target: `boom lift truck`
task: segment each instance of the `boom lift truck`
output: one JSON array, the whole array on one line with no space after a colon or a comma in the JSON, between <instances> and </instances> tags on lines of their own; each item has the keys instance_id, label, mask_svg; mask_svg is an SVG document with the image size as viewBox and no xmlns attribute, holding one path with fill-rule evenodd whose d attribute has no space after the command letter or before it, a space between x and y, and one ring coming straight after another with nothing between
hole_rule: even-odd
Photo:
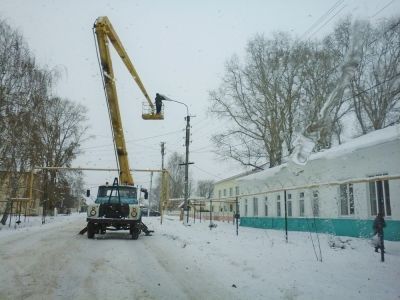
<instances>
[{"instance_id":1,"label":"boom lift truck","mask_svg":"<svg viewBox=\"0 0 400 300\"><path fill-rule=\"evenodd\" d=\"M140 207L138 201L138 191L134 184L133 177L130 170L119 107L114 74L109 46L110 41L148 102L143 105L142 112L142 118L146 120L163 120L163 111L157 112L142 82L111 23L107 17L98 17L94 24L94 33L96 37L98 54L100 61L102 73L102 77L108 108L109 115L112 127L113 139L119 167L119 178L114 179L113 185L103 185L99 187L97 197L94 204L88 207L87 218L87 234L89 239L93 238L96 233L104 234L108 230L129 230L133 239L138 239L139 235L142 231L149 235L151 231L142 223ZM144 192L145 199L147 199L147 191L143 189L139 192ZM88 191L87 196L91 193Z\"/></svg>"}]
</instances>

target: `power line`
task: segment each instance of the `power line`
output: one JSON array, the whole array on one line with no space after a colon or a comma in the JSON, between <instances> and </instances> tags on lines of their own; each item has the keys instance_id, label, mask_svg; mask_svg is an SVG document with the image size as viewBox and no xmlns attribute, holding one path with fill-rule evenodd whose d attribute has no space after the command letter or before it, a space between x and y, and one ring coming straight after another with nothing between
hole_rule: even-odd
<instances>
[{"instance_id":1,"label":"power line","mask_svg":"<svg viewBox=\"0 0 400 300\"><path fill-rule=\"evenodd\" d=\"M380 10L370 17L370 18L374 18L376 16L390 5L396 1L394 0L391 1L382 8Z\"/></svg>"},{"instance_id":2,"label":"power line","mask_svg":"<svg viewBox=\"0 0 400 300\"><path fill-rule=\"evenodd\" d=\"M348 5L345 5L343 6L329 19L315 31L308 37L310 38L312 37L317 33L324 27L334 18Z\"/></svg>"},{"instance_id":3,"label":"power line","mask_svg":"<svg viewBox=\"0 0 400 300\"><path fill-rule=\"evenodd\" d=\"M192 166L199 170L207 174L222 180L223 178L217 175L211 173L202 169L199 167L195 165Z\"/></svg>"},{"instance_id":4,"label":"power line","mask_svg":"<svg viewBox=\"0 0 400 300\"><path fill-rule=\"evenodd\" d=\"M126 143L134 143L138 141L148 140L149 139L166 136L166 135L170 135L182 132L182 130L177 130L173 131L165 133L158 135L151 136L142 138L136 139L127 140ZM94 146L83 148L80 150L98 149L96 148L108 147L112 145L113 144L107 143L109 144L105 144Z\"/></svg>"},{"instance_id":5,"label":"power line","mask_svg":"<svg viewBox=\"0 0 400 300\"><path fill-rule=\"evenodd\" d=\"M302 40L307 34L308 34L326 18L333 12L336 8L337 7L343 3L343 0L338 0L331 8L322 15L306 30L301 37Z\"/></svg>"},{"instance_id":6,"label":"power line","mask_svg":"<svg viewBox=\"0 0 400 300\"><path fill-rule=\"evenodd\" d=\"M381 82L376 84L369 88L360 92L345 99L344 101L350 100L355 97L360 96L360 95L369 91L385 83L394 79L400 75L400 73L397 73L397 74L388 79L385 80Z\"/></svg>"}]
</instances>

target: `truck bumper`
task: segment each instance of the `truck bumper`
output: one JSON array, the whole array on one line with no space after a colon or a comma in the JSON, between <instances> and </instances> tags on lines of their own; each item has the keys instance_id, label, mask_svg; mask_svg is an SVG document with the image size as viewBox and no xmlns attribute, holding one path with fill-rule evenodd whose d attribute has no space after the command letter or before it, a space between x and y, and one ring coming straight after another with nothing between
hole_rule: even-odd
<instances>
[{"instance_id":1,"label":"truck bumper","mask_svg":"<svg viewBox=\"0 0 400 300\"><path fill-rule=\"evenodd\" d=\"M106 218L92 218L88 217L87 220L87 222L99 224L104 224L114 226L112 225L117 225L136 224L140 222L140 220L130 219L124 219Z\"/></svg>"}]
</instances>

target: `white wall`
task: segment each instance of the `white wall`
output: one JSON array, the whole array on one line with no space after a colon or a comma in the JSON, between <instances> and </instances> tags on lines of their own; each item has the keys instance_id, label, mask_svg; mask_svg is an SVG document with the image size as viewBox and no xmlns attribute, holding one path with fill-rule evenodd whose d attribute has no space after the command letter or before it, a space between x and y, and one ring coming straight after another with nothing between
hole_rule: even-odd
<instances>
[{"instance_id":1,"label":"white wall","mask_svg":"<svg viewBox=\"0 0 400 300\"><path fill-rule=\"evenodd\" d=\"M395 139L381 144L355 149L342 153L333 149L314 155L305 167L303 172L297 176L293 174L286 164L238 179L238 183L241 195L263 192L270 190L288 188L305 185L355 179L385 174L400 175L400 139ZM353 185L355 208L355 214L350 216L341 216L340 205L340 191L338 185L326 186L318 188L288 191L292 196L292 205L293 217L299 217L299 193L303 191L305 195L305 216L312 216L312 190L319 190L320 217L329 218L371 218L369 199L369 187L367 183L359 183ZM263 195L251 196L246 197L248 201L248 216L253 216L253 197L257 197L259 201L258 208L258 216L264 216L264 198L267 194L269 200L269 216L277 216L276 199L277 193L269 193ZM393 180L389 182L392 216L387 219L400 220L400 180ZM281 192L281 215L284 216L284 199L283 192ZM240 198L241 215L244 216L244 198ZM340 150L340 146L336 148Z\"/></svg>"}]
</instances>

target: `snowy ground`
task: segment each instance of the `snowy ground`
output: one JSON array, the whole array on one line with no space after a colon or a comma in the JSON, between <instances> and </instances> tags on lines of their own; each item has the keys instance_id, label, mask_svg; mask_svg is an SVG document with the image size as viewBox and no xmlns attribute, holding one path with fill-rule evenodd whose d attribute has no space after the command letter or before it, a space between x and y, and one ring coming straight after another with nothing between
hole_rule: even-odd
<instances>
[{"instance_id":1,"label":"snowy ground","mask_svg":"<svg viewBox=\"0 0 400 300\"><path fill-rule=\"evenodd\" d=\"M235 226L219 222L217 227L210 230L207 222L192 224L186 228L173 217L166 217L161 226L159 218L144 218L145 223L156 231L152 237L141 236L137 241L130 240L127 232L111 232L92 240L77 234L85 224L85 215L76 214L47 219L48 223L41 225L40 218L32 218L25 228L16 229L5 227L0 230L0 299L239 299L400 299L400 242L386 242L387 252L384 263L380 262L380 257L366 240L352 238L345 243L345 249L333 249L328 246L329 236L319 234L322 262L316 259L320 257L317 236L313 234L289 232L289 243L285 242L284 232L280 231L245 228L239 228L239 237L235 233ZM316 250L315 254L312 241Z\"/></svg>"}]
</instances>

